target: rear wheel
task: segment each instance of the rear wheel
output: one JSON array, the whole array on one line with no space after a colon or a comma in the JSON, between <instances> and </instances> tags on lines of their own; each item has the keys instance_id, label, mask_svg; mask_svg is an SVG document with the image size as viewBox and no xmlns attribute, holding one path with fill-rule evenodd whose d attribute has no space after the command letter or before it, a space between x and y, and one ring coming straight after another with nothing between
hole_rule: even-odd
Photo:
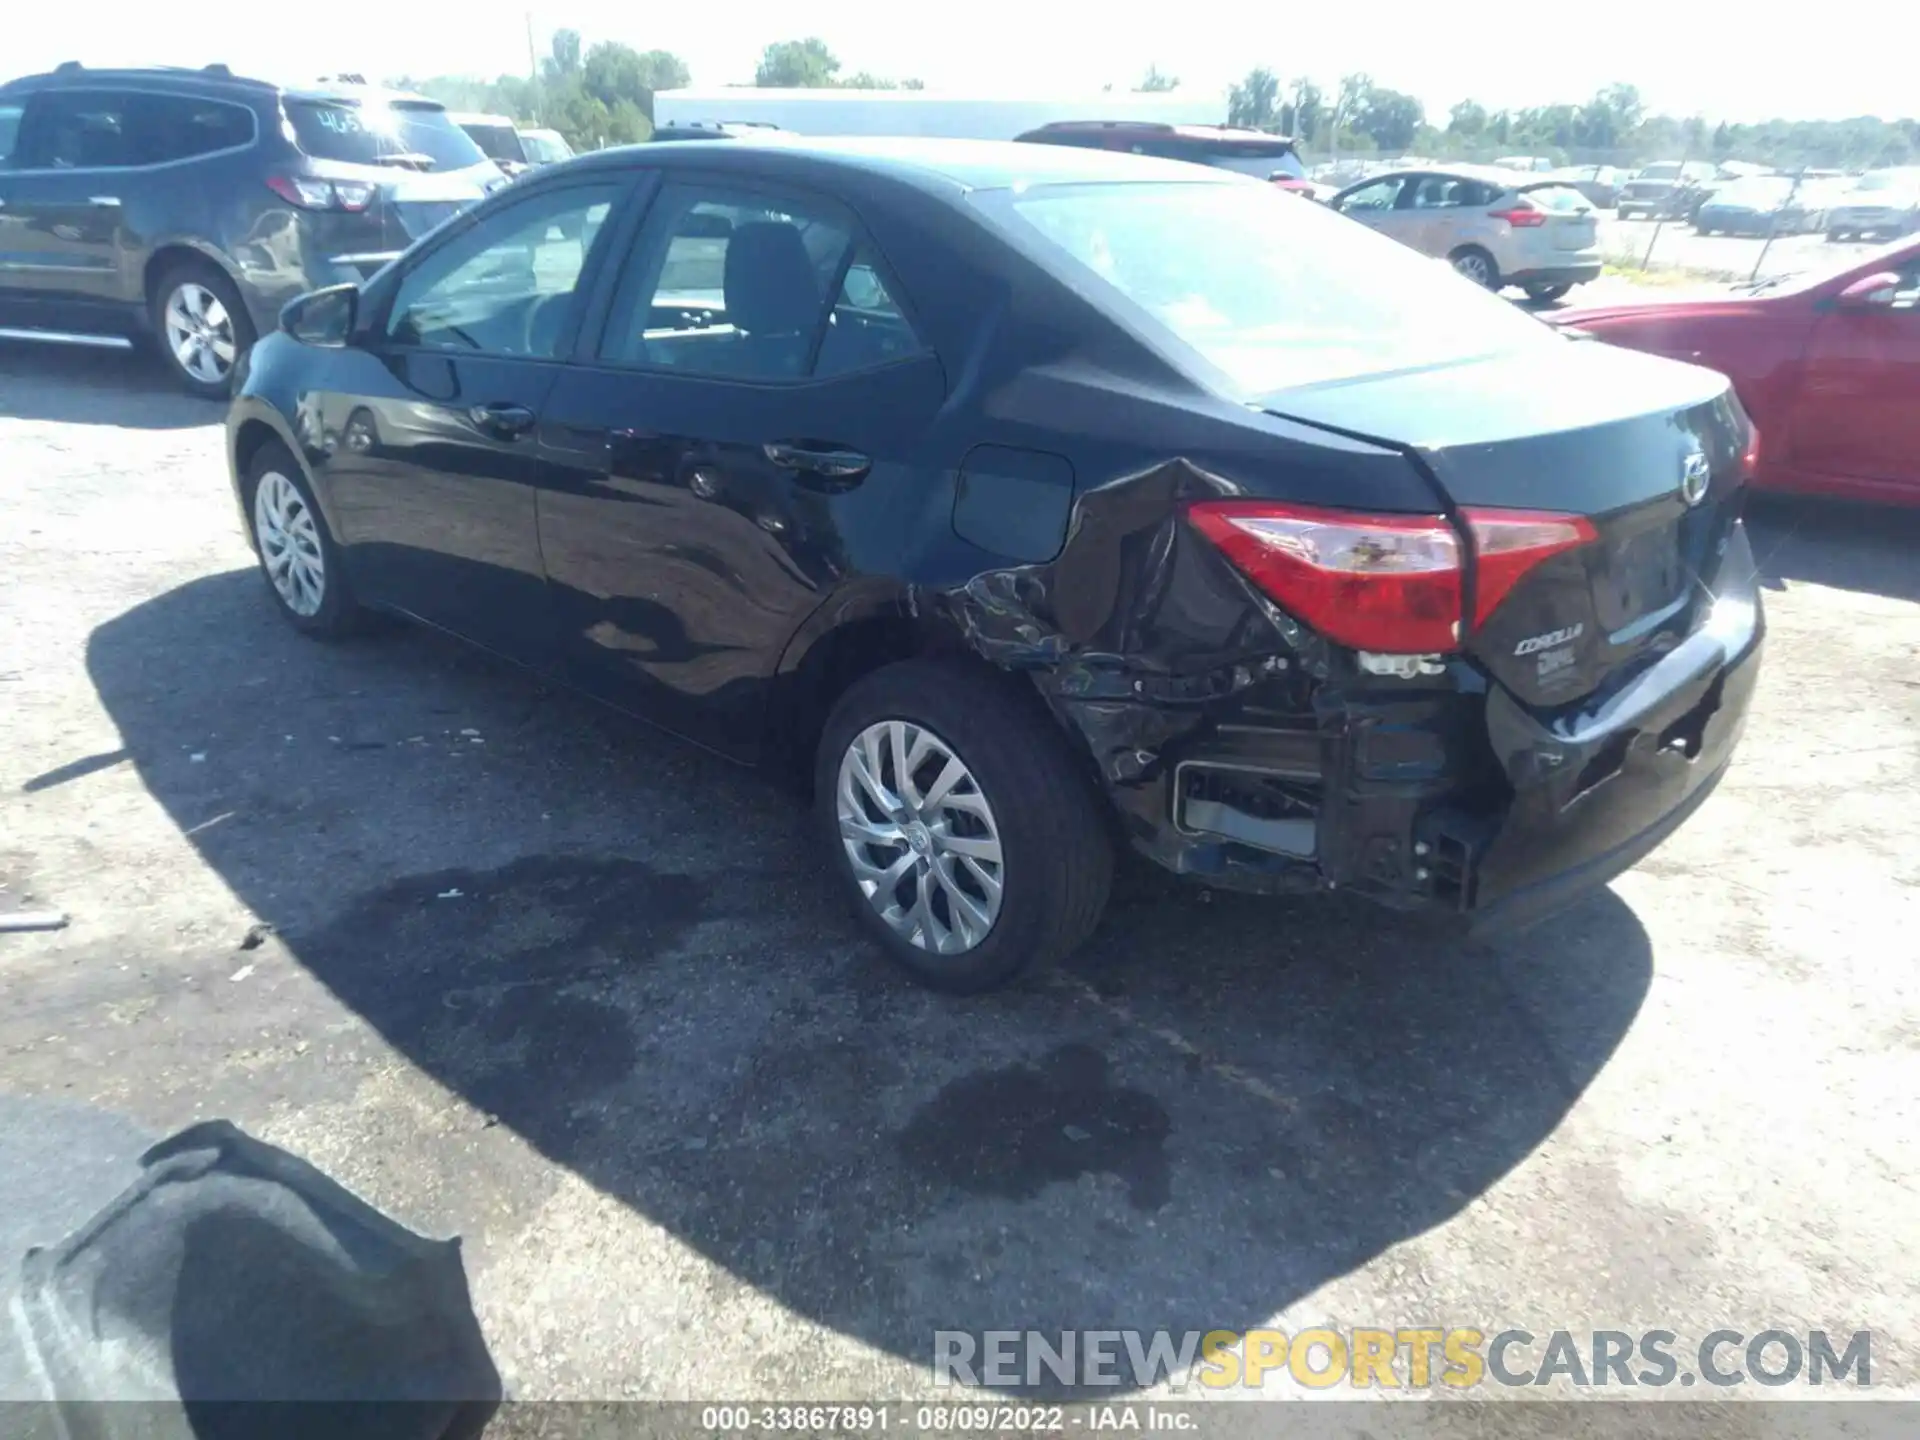
<instances>
[{"instance_id":1,"label":"rear wheel","mask_svg":"<svg viewBox=\"0 0 1920 1440\"><path fill-rule=\"evenodd\" d=\"M229 396L234 366L257 338L250 316L231 281L209 261L191 261L168 268L160 277L150 297L153 326L163 358L184 387L201 398L223 399Z\"/></svg>"},{"instance_id":2,"label":"rear wheel","mask_svg":"<svg viewBox=\"0 0 1920 1440\"><path fill-rule=\"evenodd\" d=\"M1829 229L1825 237L1829 243L1844 242L1852 239L1851 233L1841 230Z\"/></svg>"},{"instance_id":3,"label":"rear wheel","mask_svg":"<svg viewBox=\"0 0 1920 1440\"><path fill-rule=\"evenodd\" d=\"M1536 303L1550 303L1565 297L1574 287L1570 284L1530 284L1524 288L1529 299Z\"/></svg>"},{"instance_id":4,"label":"rear wheel","mask_svg":"<svg viewBox=\"0 0 1920 1440\"><path fill-rule=\"evenodd\" d=\"M864 926L893 959L929 987L960 993L984 991L1071 952L1095 927L1110 889L1113 855L1097 796L1046 713L987 677L937 662L909 661L882 668L853 685L835 707L824 728L816 761L816 808L821 834Z\"/></svg>"},{"instance_id":5,"label":"rear wheel","mask_svg":"<svg viewBox=\"0 0 1920 1440\"><path fill-rule=\"evenodd\" d=\"M1451 253L1448 258L1456 272L1490 290L1498 290L1501 285L1498 267L1490 253L1476 246L1463 246Z\"/></svg>"}]
</instances>

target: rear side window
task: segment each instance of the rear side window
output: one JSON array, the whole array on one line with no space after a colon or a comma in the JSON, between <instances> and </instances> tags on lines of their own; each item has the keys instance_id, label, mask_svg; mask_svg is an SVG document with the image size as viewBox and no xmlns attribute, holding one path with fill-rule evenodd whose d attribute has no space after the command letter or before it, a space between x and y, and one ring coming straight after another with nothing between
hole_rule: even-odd
<instances>
[{"instance_id":1,"label":"rear side window","mask_svg":"<svg viewBox=\"0 0 1920 1440\"><path fill-rule=\"evenodd\" d=\"M0 165L9 160L16 146L23 109L19 104L0 103Z\"/></svg>"},{"instance_id":2,"label":"rear side window","mask_svg":"<svg viewBox=\"0 0 1920 1440\"><path fill-rule=\"evenodd\" d=\"M439 106L421 102L362 103L345 100L288 100L284 109L300 150L312 158L349 163L444 171L464 169L486 163L486 157L475 143Z\"/></svg>"},{"instance_id":3,"label":"rear side window","mask_svg":"<svg viewBox=\"0 0 1920 1440\"><path fill-rule=\"evenodd\" d=\"M138 94L129 98L128 121L139 163L153 164L187 159L250 145L256 136L254 112L242 106L181 96Z\"/></svg>"},{"instance_id":4,"label":"rear side window","mask_svg":"<svg viewBox=\"0 0 1920 1440\"><path fill-rule=\"evenodd\" d=\"M611 363L737 380L788 381L870 368L921 349L872 252L858 246L853 221L829 203L690 185L669 185L657 199L616 293L599 355Z\"/></svg>"}]
</instances>

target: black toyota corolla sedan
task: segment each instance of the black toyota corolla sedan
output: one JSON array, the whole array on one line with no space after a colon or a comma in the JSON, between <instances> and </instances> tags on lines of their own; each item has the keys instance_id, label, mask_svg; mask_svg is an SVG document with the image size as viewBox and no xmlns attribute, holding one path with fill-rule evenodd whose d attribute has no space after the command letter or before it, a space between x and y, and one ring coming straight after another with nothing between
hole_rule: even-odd
<instances>
[{"instance_id":1,"label":"black toyota corolla sedan","mask_svg":"<svg viewBox=\"0 0 1920 1440\"><path fill-rule=\"evenodd\" d=\"M1723 775L1747 713L1764 625L1740 507L1755 438L1725 379L1706 371L1564 336L1400 246L1258 181L1170 162L1049 147L924 141L756 144L610 150L542 170L443 226L369 282L296 300L244 368L228 432L235 493L276 604L298 630L337 636L378 610L440 627L729 756L811 775L824 856L877 941L927 984L974 991L1072 949L1095 927L1120 844L1207 884L1278 893L1335 890L1480 926L1538 919L1637 861L1686 819Z\"/></svg>"}]
</instances>

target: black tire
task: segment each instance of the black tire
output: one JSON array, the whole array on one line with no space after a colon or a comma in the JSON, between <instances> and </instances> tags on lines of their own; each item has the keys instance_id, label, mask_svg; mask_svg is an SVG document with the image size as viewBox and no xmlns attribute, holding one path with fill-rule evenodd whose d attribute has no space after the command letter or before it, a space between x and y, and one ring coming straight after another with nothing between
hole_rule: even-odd
<instances>
[{"instance_id":1,"label":"black tire","mask_svg":"<svg viewBox=\"0 0 1920 1440\"><path fill-rule=\"evenodd\" d=\"M1829 230L1826 235L1826 240L1830 243L1844 242L1852 238L1848 232L1837 230Z\"/></svg>"},{"instance_id":2,"label":"black tire","mask_svg":"<svg viewBox=\"0 0 1920 1440\"><path fill-rule=\"evenodd\" d=\"M1466 245L1457 248L1449 254L1448 259L1457 271L1483 285L1490 291L1497 292L1503 285L1498 265L1490 253L1478 246ZM1481 273L1473 274L1462 268L1464 264L1482 266Z\"/></svg>"},{"instance_id":3,"label":"black tire","mask_svg":"<svg viewBox=\"0 0 1920 1440\"><path fill-rule=\"evenodd\" d=\"M259 562L263 581L277 611L293 627L306 635L329 640L360 634L369 628L373 617L355 600L340 552L302 468L288 450L277 442L270 442L257 449L246 470L242 491L249 536ZM321 561L320 601L312 613L301 613L283 595L270 572L269 548L262 540L258 500L262 481L271 475L288 480L310 518Z\"/></svg>"},{"instance_id":4,"label":"black tire","mask_svg":"<svg viewBox=\"0 0 1920 1440\"><path fill-rule=\"evenodd\" d=\"M1711 236L1715 234L1714 228L1696 223L1696 233L1702 236Z\"/></svg>"},{"instance_id":5,"label":"black tire","mask_svg":"<svg viewBox=\"0 0 1920 1440\"><path fill-rule=\"evenodd\" d=\"M925 986L952 993L976 993L1002 985L1031 969L1061 960L1083 942L1097 925L1110 891L1114 859L1102 803L1057 726L1036 701L999 677L947 663L916 660L889 665L855 682L835 705L823 730L814 766L817 827L851 905L879 946ZM842 761L864 730L893 719L928 729L966 767L994 815L1003 858L1001 907L982 941L959 954L941 954L915 944L885 921L860 888L839 826L838 795Z\"/></svg>"},{"instance_id":6,"label":"black tire","mask_svg":"<svg viewBox=\"0 0 1920 1440\"><path fill-rule=\"evenodd\" d=\"M1559 284L1534 284L1525 286L1525 291L1530 301L1540 304L1552 303L1566 296L1574 286L1568 282Z\"/></svg>"},{"instance_id":7,"label":"black tire","mask_svg":"<svg viewBox=\"0 0 1920 1440\"><path fill-rule=\"evenodd\" d=\"M148 299L155 344L161 358L178 383L190 393L203 399L224 400L230 396L234 369L258 338L252 318L233 283L217 266L206 260L187 260L168 266L157 278ZM168 337L167 310L175 294L188 284L199 287L215 296L225 314L225 324L215 328L230 340L234 355L216 380L197 375L184 364Z\"/></svg>"}]
</instances>

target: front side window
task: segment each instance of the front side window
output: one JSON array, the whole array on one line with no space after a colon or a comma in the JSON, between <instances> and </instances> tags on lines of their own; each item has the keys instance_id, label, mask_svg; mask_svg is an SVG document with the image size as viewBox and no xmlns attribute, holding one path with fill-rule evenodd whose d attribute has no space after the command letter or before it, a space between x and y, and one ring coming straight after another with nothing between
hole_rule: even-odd
<instances>
[{"instance_id":1,"label":"front side window","mask_svg":"<svg viewBox=\"0 0 1920 1440\"><path fill-rule=\"evenodd\" d=\"M656 201L616 295L600 354L610 362L733 379L796 380L804 377L827 316L829 294L841 277L854 239L851 221L824 203L689 185L668 185Z\"/></svg>"},{"instance_id":2,"label":"front side window","mask_svg":"<svg viewBox=\"0 0 1920 1440\"><path fill-rule=\"evenodd\" d=\"M123 93L62 91L34 96L24 113L16 168L51 169L92 169L121 168L138 163L128 113L131 96Z\"/></svg>"},{"instance_id":3,"label":"front side window","mask_svg":"<svg viewBox=\"0 0 1920 1440\"><path fill-rule=\"evenodd\" d=\"M290 98L284 105L288 123L299 149L311 158L349 163L439 171L460 170L487 163L486 156L440 105L421 101L399 101L366 104L346 99L307 100Z\"/></svg>"},{"instance_id":4,"label":"front side window","mask_svg":"<svg viewBox=\"0 0 1920 1440\"><path fill-rule=\"evenodd\" d=\"M387 334L397 344L460 352L542 359L554 358L572 317L585 264L618 194L616 185L579 185L532 195L498 210L431 252L402 280L388 318Z\"/></svg>"},{"instance_id":5,"label":"front side window","mask_svg":"<svg viewBox=\"0 0 1920 1440\"><path fill-rule=\"evenodd\" d=\"M1318 206L1308 205L1269 187L1203 181L1039 186L1022 192L977 192L972 200L1024 244L1038 241L1037 259L1074 277L1092 275L1109 287L1114 310L1123 318L1143 317L1224 375L1229 387L1247 399L1289 388L1566 342L1545 325L1485 291L1446 275L1430 259Z\"/></svg>"},{"instance_id":6,"label":"front side window","mask_svg":"<svg viewBox=\"0 0 1920 1440\"><path fill-rule=\"evenodd\" d=\"M1404 181L1402 177L1392 177L1361 186L1348 194L1338 202L1339 209L1344 212L1376 213L1389 211L1394 208Z\"/></svg>"}]
</instances>

